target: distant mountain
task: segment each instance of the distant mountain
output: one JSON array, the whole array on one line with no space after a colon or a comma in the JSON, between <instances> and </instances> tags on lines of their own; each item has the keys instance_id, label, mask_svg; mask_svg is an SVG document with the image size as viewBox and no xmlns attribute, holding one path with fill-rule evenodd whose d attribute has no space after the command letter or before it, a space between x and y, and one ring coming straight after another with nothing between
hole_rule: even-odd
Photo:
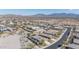
<instances>
[{"instance_id":1,"label":"distant mountain","mask_svg":"<svg viewBox=\"0 0 79 59\"><path fill-rule=\"evenodd\" d=\"M75 14L69 13L70 14L66 13L56 13L52 14L47 14L49 15L43 14L38 14L33 16L40 17L46 17L59 18L74 18L79 19L79 14Z\"/></svg>"},{"instance_id":2,"label":"distant mountain","mask_svg":"<svg viewBox=\"0 0 79 59\"><path fill-rule=\"evenodd\" d=\"M78 17L79 15L79 14L75 14L69 13L70 14L64 13L53 13L55 14L50 14L47 16L55 16L59 17L57 16L68 17Z\"/></svg>"},{"instance_id":3,"label":"distant mountain","mask_svg":"<svg viewBox=\"0 0 79 59\"><path fill-rule=\"evenodd\" d=\"M67 19L74 19L79 20L79 14L75 14L69 13L70 14L66 13L54 13L50 14L46 15L48 14L42 14L30 15L31 16L27 15L16 15L12 14L0 15L0 19L6 19L4 20L8 19L12 20L16 19L14 20L18 19L17 20L19 19L20 20L49 20L53 19L57 20L58 19L59 20L64 19L62 20Z\"/></svg>"},{"instance_id":4,"label":"distant mountain","mask_svg":"<svg viewBox=\"0 0 79 59\"><path fill-rule=\"evenodd\" d=\"M37 15L32 15L35 16L48 16L44 14L35 14Z\"/></svg>"}]
</instances>

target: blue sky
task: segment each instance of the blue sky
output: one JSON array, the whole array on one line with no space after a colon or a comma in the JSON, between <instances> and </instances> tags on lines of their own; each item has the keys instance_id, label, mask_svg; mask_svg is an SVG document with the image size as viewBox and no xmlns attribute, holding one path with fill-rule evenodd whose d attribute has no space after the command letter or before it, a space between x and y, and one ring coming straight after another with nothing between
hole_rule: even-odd
<instances>
[{"instance_id":1,"label":"blue sky","mask_svg":"<svg viewBox=\"0 0 79 59\"><path fill-rule=\"evenodd\" d=\"M0 9L0 14L10 14L23 15L30 15L41 14L45 14L58 13L70 13L79 14L79 9Z\"/></svg>"}]
</instances>

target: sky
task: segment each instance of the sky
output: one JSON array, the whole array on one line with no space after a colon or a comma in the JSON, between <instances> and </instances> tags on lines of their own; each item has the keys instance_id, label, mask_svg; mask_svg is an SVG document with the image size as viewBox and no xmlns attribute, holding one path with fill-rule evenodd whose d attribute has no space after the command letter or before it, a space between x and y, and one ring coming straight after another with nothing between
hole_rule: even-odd
<instances>
[{"instance_id":1,"label":"sky","mask_svg":"<svg viewBox=\"0 0 79 59\"><path fill-rule=\"evenodd\" d=\"M46 14L59 13L68 13L79 14L79 9L0 9L0 15L10 14L23 15L29 15L42 14Z\"/></svg>"}]
</instances>

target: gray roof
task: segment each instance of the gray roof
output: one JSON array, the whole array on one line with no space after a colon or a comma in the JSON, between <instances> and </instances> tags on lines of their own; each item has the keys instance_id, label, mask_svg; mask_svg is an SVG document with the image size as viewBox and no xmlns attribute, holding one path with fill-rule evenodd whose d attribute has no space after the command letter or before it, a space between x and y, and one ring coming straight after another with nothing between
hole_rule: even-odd
<instances>
[{"instance_id":1,"label":"gray roof","mask_svg":"<svg viewBox=\"0 0 79 59\"><path fill-rule=\"evenodd\" d=\"M41 37L37 35L36 36L32 36L32 38L39 40L41 39Z\"/></svg>"},{"instance_id":2,"label":"gray roof","mask_svg":"<svg viewBox=\"0 0 79 59\"><path fill-rule=\"evenodd\" d=\"M79 44L79 39L74 39L73 41L74 43Z\"/></svg>"},{"instance_id":3,"label":"gray roof","mask_svg":"<svg viewBox=\"0 0 79 59\"><path fill-rule=\"evenodd\" d=\"M79 45L72 43L73 44L69 44L68 47L71 48L75 49L79 49Z\"/></svg>"},{"instance_id":4,"label":"gray roof","mask_svg":"<svg viewBox=\"0 0 79 59\"><path fill-rule=\"evenodd\" d=\"M41 34L40 36L47 38L50 38L48 34Z\"/></svg>"},{"instance_id":5,"label":"gray roof","mask_svg":"<svg viewBox=\"0 0 79 59\"><path fill-rule=\"evenodd\" d=\"M76 36L79 37L79 33L77 33Z\"/></svg>"},{"instance_id":6,"label":"gray roof","mask_svg":"<svg viewBox=\"0 0 79 59\"><path fill-rule=\"evenodd\" d=\"M46 34L50 35L54 35L54 33L52 32L43 32Z\"/></svg>"}]
</instances>

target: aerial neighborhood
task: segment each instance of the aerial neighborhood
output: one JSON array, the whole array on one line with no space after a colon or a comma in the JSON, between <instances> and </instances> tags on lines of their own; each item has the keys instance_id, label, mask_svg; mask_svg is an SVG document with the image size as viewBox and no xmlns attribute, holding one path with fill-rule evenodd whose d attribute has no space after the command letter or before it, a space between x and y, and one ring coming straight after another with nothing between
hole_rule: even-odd
<instances>
[{"instance_id":1,"label":"aerial neighborhood","mask_svg":"<svg viewBox=\"0 0 79 59\"><path fill-rule=\"evenodd\" d=\"M62 14L66 16L61 16L63 15L61 14L56 14L58 15L54 14L49 16L47 15L43 15L41 14L29 16L17 15L10 14L8 15L0 15L0 49L78 49L79 47L79 20L78 20L79 18L77 17L73 17L69 16L72 14L66 14L66 15L64 14L66 13Z\"/></svg>"}]
</instances>

